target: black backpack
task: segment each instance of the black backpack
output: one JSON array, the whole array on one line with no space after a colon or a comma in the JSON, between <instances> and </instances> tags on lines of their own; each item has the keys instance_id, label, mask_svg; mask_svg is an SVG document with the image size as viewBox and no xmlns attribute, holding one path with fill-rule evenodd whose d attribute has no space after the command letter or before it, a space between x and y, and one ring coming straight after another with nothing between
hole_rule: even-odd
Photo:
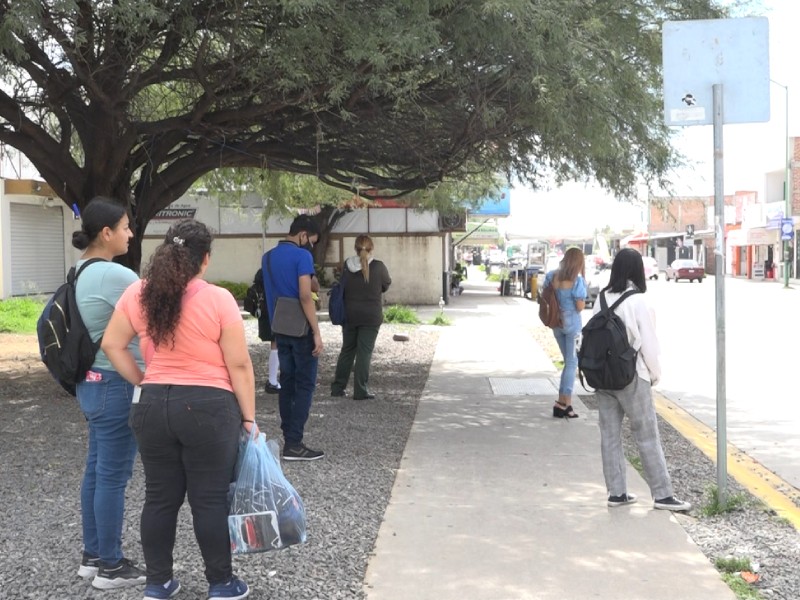
<instances>
[{"instance_id":1,"label":"black backpack","mask_svg":"<svg viewBox=\"0 0 800 600\"><path fill-rule=\"evenodd\" d=\"M254 277L253 284L247 289L243 304L245 310L254 317L258 318L266 312L266 300L262 272L259 268Z\"/></svg>"},{"instance_id":2,"label":"black backpack","mask_svg":"<svg viewBox=\"0 0 800 600\"><path fill-rule=\"evenodd\" d=\"M636 367L638 352L630 346L624 322L614 311L628 296L641 292L637 290L628 290L609 308L606 302L604 291L599 295L601 310L590 318L582 330L582 340L578 355L578 365L580 381L585 389L589 386L597 390L621 390L631 383L636 375Z\"/></svg>"},{"instance_id":3,"label":"black backpack","mask_svg":"<svg viewBox=\"0 0 800 600\"><path fill-rule=\"evenodd\" d=\"M50 373L63 388L72 395L76 395L76 384L84 380L86 373L93 364L102 339L93 342L79 312L75 294L75 284L80 274L90 265L105 260L98 258L87 259L77 272L74 266L69 271L66 282L57 289L46 305L37 323L37 334L41 358Z\"/></svg>"}]
</instances>

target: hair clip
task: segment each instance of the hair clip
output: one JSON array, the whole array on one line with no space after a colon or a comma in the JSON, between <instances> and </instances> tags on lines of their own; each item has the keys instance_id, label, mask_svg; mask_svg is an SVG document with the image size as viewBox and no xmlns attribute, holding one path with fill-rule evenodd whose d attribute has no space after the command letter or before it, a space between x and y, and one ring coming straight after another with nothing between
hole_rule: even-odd
<instances>
[{"instance_id":1,"label":"hair clip","mask_svg":"<svg viewBox=\"0 0 800 600\"><path fill-rule=\"evenodd\" d=\"M185 241L183 238L176 236L172 238L172 240L174 244L182 246L184 245Z\"/></svg>"}]
</instances>

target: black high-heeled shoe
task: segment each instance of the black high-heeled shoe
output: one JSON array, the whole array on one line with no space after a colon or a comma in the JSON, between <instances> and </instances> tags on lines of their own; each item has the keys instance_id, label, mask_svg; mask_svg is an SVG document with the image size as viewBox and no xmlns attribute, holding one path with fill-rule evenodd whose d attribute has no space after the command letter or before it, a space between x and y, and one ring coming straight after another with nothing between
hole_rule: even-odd
<instances>
[{"instance_id":1,"label":"black high-heeled shoe","mask_svg":"<svg viewBox=\"0 0 800 600\"><path fill-rule=\"evenodd\" d=\"M553 407L553 418L577 418L580 416L574 412L572 405L564 405L557 401Z\"/></svg>"}]
</instances>

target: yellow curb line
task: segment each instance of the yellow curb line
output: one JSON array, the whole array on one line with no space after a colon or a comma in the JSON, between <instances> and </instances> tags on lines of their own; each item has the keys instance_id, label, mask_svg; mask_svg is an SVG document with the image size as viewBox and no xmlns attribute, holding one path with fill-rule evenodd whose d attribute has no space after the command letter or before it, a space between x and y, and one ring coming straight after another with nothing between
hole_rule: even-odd
<instances>
[{"instance_id":1,"label":"yellow curb line","mask_svg":"<svg viewBox=\"0 0 800 600\"><path fill-rule=\"evenodd\" d=\"M796 529L800 531L800 510L791 497L800 498L800 493L791 485L734 446L727 443L728 474L780 516L790 522ZM658 414L669 423L687 439L713 461L716 461L716 435L714 431L673 402L654 390L655 403ZM789 496L784 490L793 490Z\"/></svg>"}]
</instances>

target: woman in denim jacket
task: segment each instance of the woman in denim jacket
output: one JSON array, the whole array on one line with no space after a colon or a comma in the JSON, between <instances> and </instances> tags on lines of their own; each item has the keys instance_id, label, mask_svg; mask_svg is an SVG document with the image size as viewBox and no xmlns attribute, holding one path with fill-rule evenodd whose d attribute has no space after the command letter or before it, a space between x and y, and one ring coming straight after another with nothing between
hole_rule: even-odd
<instances>
[{"instance_id":1,"label":"woman in denim jacket","mask_svg":"<svg viewBox=\"0 0 800 600\"><path fill-rule=\"evenodd\" d=\"M553 416L559 418L578 418L571 405L571 400L577 369L577 361L576 342L582 328L581 312L584 308L587 291L584 272L585 264L583 252L579 248L573 247L568 249L561 260L559 268L547 273L544 286L553 285L562 315L562 327L552 329L564 361L564 367L561 375L558 400L553 407Z\"/></svg>"}]
</instances>

